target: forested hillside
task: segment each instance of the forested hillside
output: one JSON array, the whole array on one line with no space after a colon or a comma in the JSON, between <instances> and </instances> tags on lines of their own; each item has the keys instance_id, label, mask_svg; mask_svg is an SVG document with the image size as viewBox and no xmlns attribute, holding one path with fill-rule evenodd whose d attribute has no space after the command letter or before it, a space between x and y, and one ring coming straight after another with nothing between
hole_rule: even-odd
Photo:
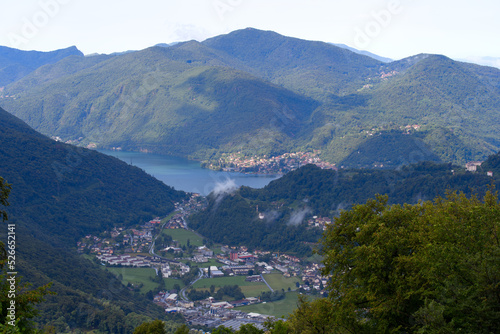
<instances>
[{"instance_id":1,"label":"forested hillside","mask_svg":"<svg viewBox=\"0 0 500 334\"><path fill-rule=\"evenodd\" d=\"M353 205L362 203L378 194L388 194L390 204L416 203L420 200L430 200L438 196L444 196L447 191L460 191L468 195L475 194L483 194L492 184L499 188L498 174L494 177L489 177L484 172L470 173L457 166L426 162L406 166L396 170L364 170L348 169L336 171L321 169L313 165L308 165L289 173L261 189L243 187L230 194L210 194L208 209L191 217L189 221L191 227L215 241L234 245L243 244L253 248L288 251L301 255L309 254L310 248L306 243L315 243L318 231L307 227L306 220L314 215L332 218ZM485 162L485 166L492 169L498 168L498 155L493 155Z\"/></svg>"},{"instance_id":2,"label":"forested hillside","mask_svg":"<svg viewBox=\"0 0 500 334\"><path fill-rule=\"evenodd\" d=\"M29 281L37 286L53 281L52 291L57 293L39 306L41 311L39 322L56 327L57 333L78 328L90 330L95 329L117 333L129 333L147 317L154 318L163 317L163 310L125 288L113 275L107 273L91 262L77 255L74 249L76 240L90 233L98 234L113 225L128 226L146 221L157 216L165 215L173 210L175 202L183 199L187 195L169 187L138 169L116 159L96 152L56 142L34 131L17 118L0 109L0 174L12 188L8 200L10 204L6 209L9 215L9 223L16 225L16 269L24 282Z\"/></svg>"}]
</instances>

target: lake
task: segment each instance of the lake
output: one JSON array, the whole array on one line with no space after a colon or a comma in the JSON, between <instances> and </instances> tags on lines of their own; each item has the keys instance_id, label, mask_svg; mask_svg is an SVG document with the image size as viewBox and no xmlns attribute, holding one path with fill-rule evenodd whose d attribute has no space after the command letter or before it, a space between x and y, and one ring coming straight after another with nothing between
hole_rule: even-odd
<instances>
[{"instance_id":1,"label":"lake","mask_svg":"<svg viewBox=\"0 0 500 334\"><path fill-rule=\"evenodd\" d=\"M207 195L217 187L237 186L238 187L243 185L255 188L261 188L265 186L270 182L280 177L280 175L257 175L232 172L215 171L203 168L199 162L177 157L146 153L106 150L97 150L100 152L117 158L129 164L133 165L142 169L149 174L168 185L174 187L175 189Z\"/></svg>"}]
</instances>

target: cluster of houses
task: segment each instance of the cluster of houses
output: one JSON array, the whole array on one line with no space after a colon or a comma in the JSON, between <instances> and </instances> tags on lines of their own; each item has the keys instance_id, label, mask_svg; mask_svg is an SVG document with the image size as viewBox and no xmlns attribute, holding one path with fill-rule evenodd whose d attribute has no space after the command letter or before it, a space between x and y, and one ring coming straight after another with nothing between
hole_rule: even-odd
<instances>
[{"instance_id":1,"label":"cluster of houses","mask_svg":"<svg viewBox=\"0 0 500 334\"><path fill-rule=\"evenodd\" d=\"M310 218L307 222L309 227L313 228L311 227L321 228L322 230L326 230L326 227L332 223L332 221L330 218L324 217L313 216L311 220Z\"/></svg>"},{"instance_id":2,"label":"cluster of houses","mask_svg":"<svg viewBox=\"0 0 500 334\"><path fill-rule=\"evenodd\" d=\"M299 287L299 289L308 292L315 290L320 293L325 293L328 282L328 277L322 275L321 273L322 265L316 263L312 263L303 269L301 278L303 283Z\"/></svg>"},{"instance_id":3,"label":"cluster of houses","mask_svg":"<svg viewBox=\"0 0 500 334\"><path fill-rule=\"evenodd\" d=\"M113 230L104 232L101 237L90 235L85 236L81 241L77 242L77 249L79 253L87 253L94 254L98 256L105 255L112 255L118 253L141 253L148 252L152 242L153 236L161 221L157 218L156 218L136 228L129 229L125 229L121 227L115 227Z\"/></svg>"},{"instance_id":4,"label":"cluster of houses","mask_svg":"<svg viewBox=\"0 0 500 334\"><path fill-rule=\"evenodd\" d=\"M189 301L184 301L180 299L177 291L173 290L169 292L163 291L154 297L154 302L165 309L166 313L182 313L188 324L194 326L204 326L210 328L215 328L221 326L234 330L238 330L243 324L254 324L257 328L264 329L263 323L273 317L266 315L255 313L247 313L233 309L236 307L255 304L260 302L259 298L248 297L242 300L228 302L226 301L216 301L212 296L196 303Z\"/></svg>"},{"instance_id":5,"label":"cluster of houses","mask_svg":"<svg viewBox=\"0 0 500 334\"><path fill-rule=\"evenodd\" d=\"M112 266L117 265L123 266L142 267L151 267L151 258L149 257L139 255L137 256L132 256L127 254L119 255L114 255L103 254L95 256L102 262L100 263L105 263Z\"/></svg>"},{"instance_id":6,"label":"cluster of houses","mask_svg":"<svg viewBox=\"0 0 500 334\"><path fill-rule=\"evenodd\" d=\"M158 217L134 228L126 229L122 227L116 227L109 231L104 232L101 236L88 235L77 243L77 250L81 253L88 253L98 255L113 255L118 252L123 254L132 253L145 253L149 252L154 236L159 232L163 221ZM192 194L190 199L181 203L175 203L176 210L178 211L163 227L168 229L181 228L187 228L184 219L185 216L203 208L207 204L199 194Z\"/></svg>"},{"instance_id":7,"label":"cluster of houses","mask_svg":"<svg viewBox=\"0 0 500 334\"><path fill-rule=\"evenodd\" d=\"M305 164L314 164L325 169L336 169L336 165L323 161L317 156L321 151L315 151L313 152L306 152L286 153L278 156L270 157L256 157L258 156L249 157L242 155L241 152L226 155L220 158L218 162L213 163L209 165L209 168L221 168L225 171L232 171L246 173L271 174L283 174L296 169Z\"/></svg>"}]
</instances>

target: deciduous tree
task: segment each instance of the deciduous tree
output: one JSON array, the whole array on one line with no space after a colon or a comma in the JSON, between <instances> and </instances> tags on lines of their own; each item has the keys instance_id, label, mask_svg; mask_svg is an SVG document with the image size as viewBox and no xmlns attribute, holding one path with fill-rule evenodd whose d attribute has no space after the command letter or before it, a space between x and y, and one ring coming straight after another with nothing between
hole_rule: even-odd
<instances>
[{"instance_id":1,"label":"deciduous tree","mask_svg":"<svg viewBox=\"0 0 500 334\"><path fill-rule=\"evenodd\" d=\"M454 333L460 331L472 333L492 333L498 330L497 326L500 321L500 207L497 196L489 191L481 200L475 197L468 198L462 194L450 193L447 197L412 205L386 205L388 197L380 196L341 214L323 235L321 252L324 257L324 275L331 275L329 286L329 301L333 314L330 318L345 332L366 333L378 332L397 333ZM321 313L322 307L310 303L311 310L305 305L293 314L302 319L311 318L314 314Z\"/></svg>"}]
</instances>

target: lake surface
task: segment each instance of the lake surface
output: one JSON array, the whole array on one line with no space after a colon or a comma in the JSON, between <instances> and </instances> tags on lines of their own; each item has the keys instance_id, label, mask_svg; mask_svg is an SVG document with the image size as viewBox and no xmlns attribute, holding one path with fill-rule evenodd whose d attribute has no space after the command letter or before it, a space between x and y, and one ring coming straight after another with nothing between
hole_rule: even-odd
<instances>
[{"instance_id":1,"label":"lake surface","mask_svg":"<svg viewBox=\"0 0 500 334\"><path fill-rule=\"evenodd\" d=\"M117 158L129 164L133 165L142 169L149 174L168 185L174 187L175 189L207 195L217 187L246 186L254 188L261 188L265 186L270 182L280 177L279 175L254 175L232 172L215 171L202 168L199 162L181 158L147 153L105 150L97 150L100 152Z\"/></svg>"}]
</instances>

